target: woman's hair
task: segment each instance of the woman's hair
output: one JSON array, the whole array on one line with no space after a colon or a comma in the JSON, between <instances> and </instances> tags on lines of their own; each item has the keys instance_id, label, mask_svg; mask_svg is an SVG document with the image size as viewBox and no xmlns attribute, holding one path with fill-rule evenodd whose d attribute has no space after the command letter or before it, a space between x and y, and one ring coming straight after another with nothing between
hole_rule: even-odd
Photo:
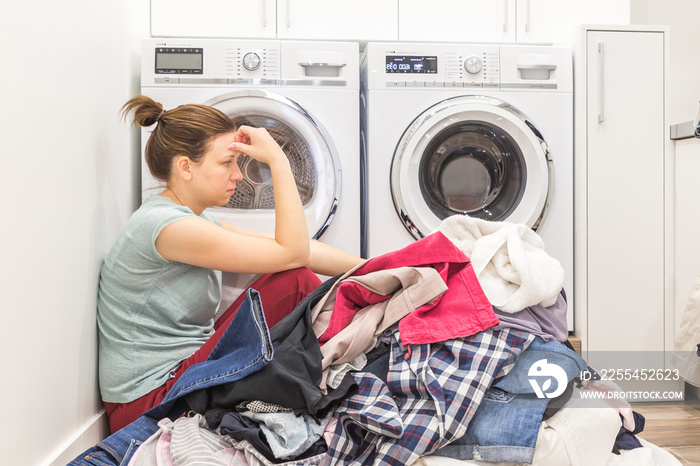
<instances>
[{"instance_id":1,"label":"woman's hair","mask_svg":"<svg viewBox=\"0 0 700 466\"><path fill-rule=\"evenodd\" d=\"M194 104L182 105L170 110L166 111L161 104L144 95L137 95L124 104L122 108L122 117L126 118L129 113L133 112L133 124L138 126L147 127L158 123L148 139L145 149L145 158L151 173L155 178L165 182L169 180L173 158L179 155L185 155L194 162L198 162L204 154L210 141L218 135L236 131L236 126L230 118L219 110L204 105Z\"/></svg>"}]
</instances>

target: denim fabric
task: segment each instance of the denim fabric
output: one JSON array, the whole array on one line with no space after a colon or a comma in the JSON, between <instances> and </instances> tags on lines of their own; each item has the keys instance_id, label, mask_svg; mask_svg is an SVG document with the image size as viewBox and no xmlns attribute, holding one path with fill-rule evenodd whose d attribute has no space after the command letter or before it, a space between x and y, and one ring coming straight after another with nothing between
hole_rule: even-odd
<instances>
[{"instance_id":1,"label":"denim fabric","mask_svg":"<svg viewBox=\"0 0 700 466\"><path fill-rule=\"evenodd\" d=\"M546 341L537 336L527 349L520 354L514 366L508 374L500 379L490 387L463 437L436 451L435 455L449 457L462 460L476 460L495 462L531 463L534 456L538 433L544 412L550 402L556 398L539 398L530 380L536 381L543 394L554 393L560 388L553 374L537 375L537 369L546 364L551 368L554 364L561 368L564 372L555 372L563 378L565 373L566 384L581 373L586 367L586 362L576 353L556 341Z\"/></svg>"},{"instance_id":2,"label":"denim fabric","mask_svg":"<svg viewBox=\"0 0 700 466\"><path fill-rule=\"evenodd\" d=\"M97 445L87 450L71 462L68 466L114 466L127 464L139 445L146 440L158 430L158 421L165 417L175 419L185 412L186 406L182 401L183 396L193 391L222 383L235 381L259 370L273 358L273 349L258 292L250 288L247 293L246 298L224 334L206 361L191 366L173 386L162 403L143 414L137 420L116 432Z\"/></svg>"}]
</instances>

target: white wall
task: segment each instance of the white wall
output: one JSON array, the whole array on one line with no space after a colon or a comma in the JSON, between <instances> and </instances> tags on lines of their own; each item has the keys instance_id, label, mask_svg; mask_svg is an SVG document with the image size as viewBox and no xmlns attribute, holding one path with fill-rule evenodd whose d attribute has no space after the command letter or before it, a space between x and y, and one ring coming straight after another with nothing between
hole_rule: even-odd
<instances>
[{"instance_id":1,"label":"white wall","mask_svg":"<svg viewBox=\"0 0 700 466\"><path fill-rule=\"evenodd\" d=\"M697 0L631 0L631 24L670 25L670 45L671 49L669 86L670 92L670 125L676 124L692 120L697 116L700 94L700 4Z\"/></svg>"},{"instance_id":2,"label":"white wall","mask_svg":"<svg viewBox=\"0 0 700 466\"><path fill-rule=\"evenodd\" d=\"M121 105L137 90L138 59L133 52L138 36L147 31L148 0L41 0L21 2L3 2L0 10L0 154L4 175L0 183L2 206L2 276L0 282L2 333L0 349L3 358L0 392L4 420L0 425L0 464L15 465L65 464L70 458L60 457L78 436L92 445L103 432L102 406L97 389L96 334L95 313L98 276L102 259L135 206L138 152L134 132L118 118Z\"/></svg>"}]
</instances>

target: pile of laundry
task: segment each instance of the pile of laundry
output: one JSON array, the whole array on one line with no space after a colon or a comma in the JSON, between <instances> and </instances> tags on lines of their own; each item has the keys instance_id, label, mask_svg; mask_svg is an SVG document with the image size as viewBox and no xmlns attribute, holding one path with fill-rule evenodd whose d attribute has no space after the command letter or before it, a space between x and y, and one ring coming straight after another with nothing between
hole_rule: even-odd
<instances>
[{"instance_id":1,"label":"pile of laundry","mask_svg":"<svg viewBox=\"0 0 700 466\"><path fill-rule=\"evenodd\" d=\"M436 232L399 250L366 261L347 273L328 280L300 303L289 316L268 330L257 291L249 289L246 299L208 360L190 368L176 383L162 403L69 463L77 465L223 464L244 465L477 465L498 463L571 464L678 464L670 454L637 438L645 420L627 405L582 405L581 391L618 389L596 379L594 372L567 344L566 299L563 291L564 273L560 263L547 254L540 236L524 225L454 216L445 220Z\"/></svg>"}]
</instances>

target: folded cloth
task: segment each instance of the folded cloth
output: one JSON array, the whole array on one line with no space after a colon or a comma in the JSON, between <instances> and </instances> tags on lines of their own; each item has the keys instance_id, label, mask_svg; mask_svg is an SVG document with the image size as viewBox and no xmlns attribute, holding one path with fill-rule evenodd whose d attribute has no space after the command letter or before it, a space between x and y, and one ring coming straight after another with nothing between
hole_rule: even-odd
<instances>
[{"instance_id":1,"label":"folded cloth","mask_svg":"<svg viewBox=\"0 0 700 466\"><path fill-rule=\"evenodd\" d=\"M546 307L553 306L564 284L564 270L560 263L546 252L544 243L540 236L526 225L507 222L494 222L462 215L454 215L443 220L437 229L449 239L470 259L482 289L492 305L504 312L513 313L538 304Z\"/></svg>"},{"instance_id":2,"label":"folded cloth","mask_svg":"<svg viewBox=\"0 0 700 466\"><path fill-rule=\"evenodd\" d=\"M372 258L342 276L336 277L338 281L352 278L356 281L375 273L383 273L405 267L415 268L434 268L439 276L427 277L428 286L418 286L421 291L383 296L373 292L366 294L350 287L343 289L339 286L334 297L327 296L324 304L315 306L312 313L313 329L318 338L318 342L328 345L329 341L357 321L352 315L357 315L370 304L393 299L397 309L403 308L411 313L400 319L399 326L402 342L407 345L433 343L472 335L499 323L492 306L482 289L469 259L442 233L436 232L402 248ZM427 296L437 290L433 285L444 288L431 297ZM351 292L346 295L338 296L340 290ZM438 278L444 283L438 284ZM398 315L392 310L391 315Z\"/></svg>"}]
</instances>

